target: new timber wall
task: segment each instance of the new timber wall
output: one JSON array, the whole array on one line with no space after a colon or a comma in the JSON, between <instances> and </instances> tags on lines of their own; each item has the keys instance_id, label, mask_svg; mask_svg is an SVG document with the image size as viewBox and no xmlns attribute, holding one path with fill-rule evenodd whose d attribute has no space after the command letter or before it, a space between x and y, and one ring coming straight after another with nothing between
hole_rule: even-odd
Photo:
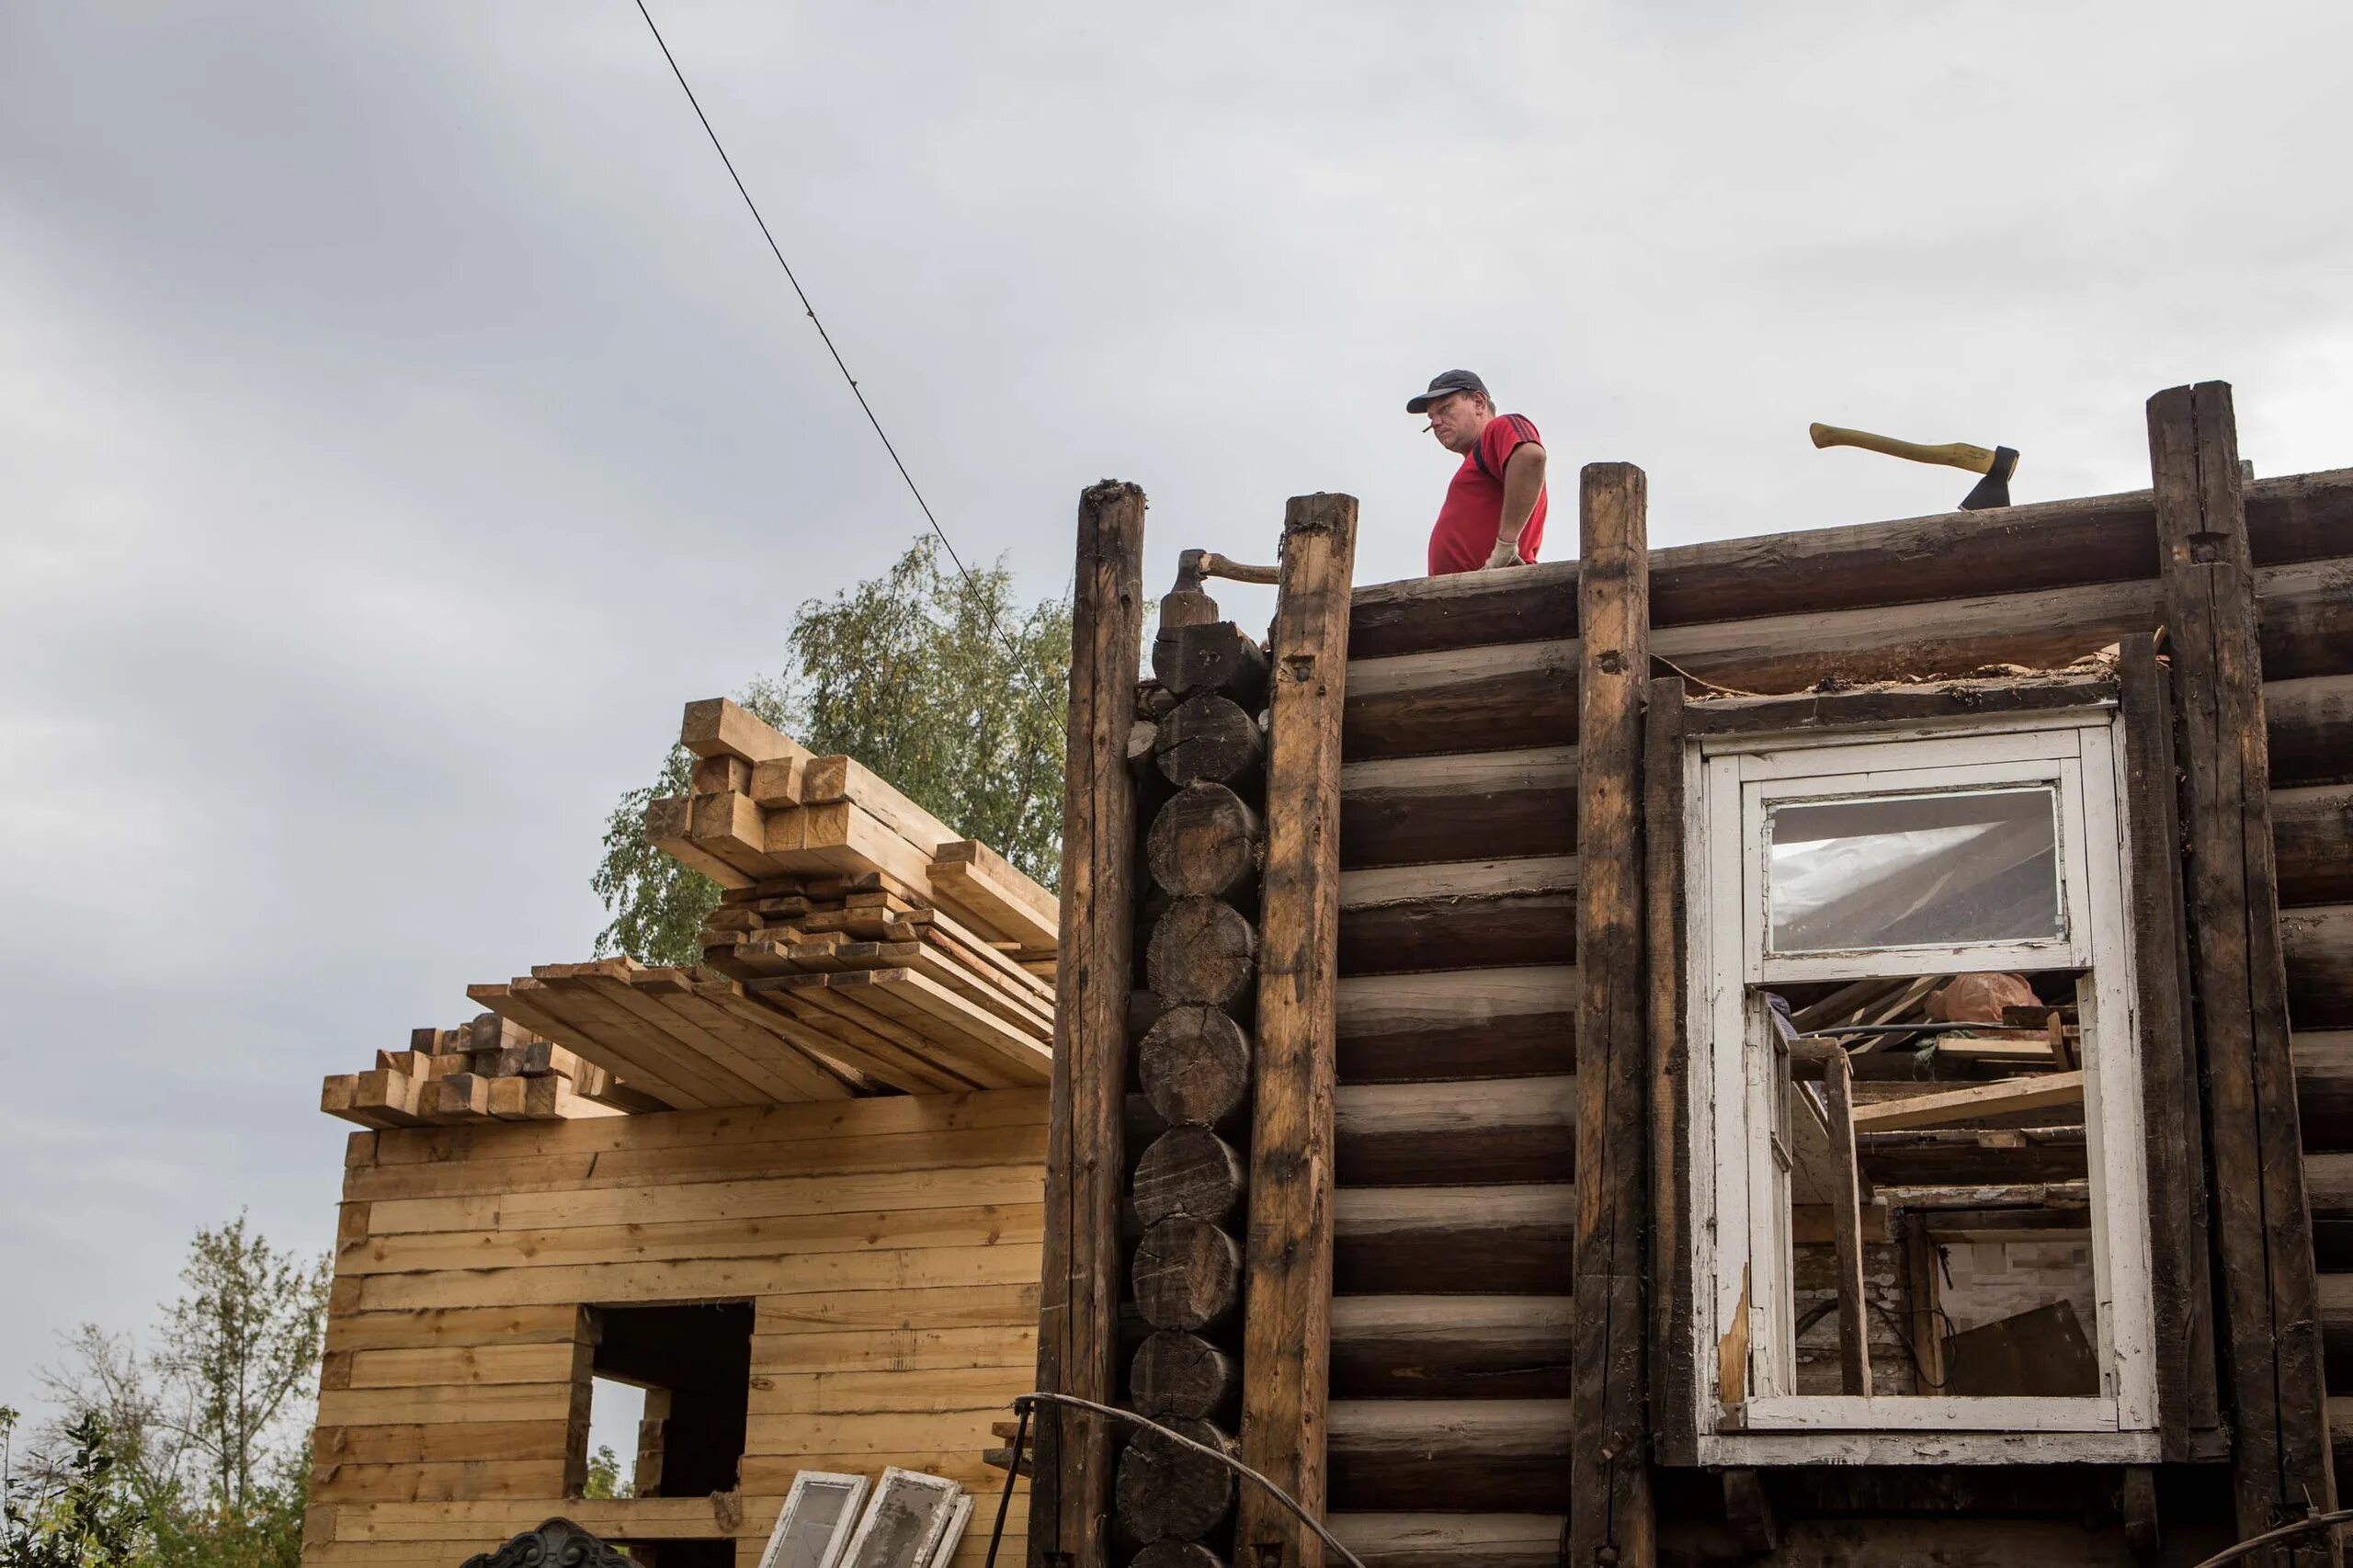
<instances>
[{"instance_id":1,"label":"new timber wall","mask_svg":"<svg viewBox=\"0 0 2353 1568\"><path fill-rule=\"evenodd\" d=\"M642 1541L732 1538L741 1568L754 1565L798 1469L877 1473L891 1463L954 1478L982 1497L957 1564L981 1562L1002 1475L981 1458L1034 1370L1047 1094L1039 1088L353 1135L347 1157L303 1556L304 1568L448 1568L560 1513L608 1538ZM748 1301L754 1312L745 1456L734 1494L596 1503L566 1497L574 1489L588 1374L581 1307ZM1006 1561L1020 1561L1027 1499L1015 1496Z\"/></svg>"}]
</instances>

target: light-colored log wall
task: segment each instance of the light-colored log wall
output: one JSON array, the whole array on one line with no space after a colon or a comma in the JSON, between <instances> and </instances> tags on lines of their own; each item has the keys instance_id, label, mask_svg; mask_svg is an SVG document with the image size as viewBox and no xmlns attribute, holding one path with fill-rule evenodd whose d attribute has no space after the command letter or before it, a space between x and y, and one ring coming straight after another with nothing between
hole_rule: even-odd
<instances>
[{"instance_id":1,"label":"light-colored log wall","mask_svg":"<svg viewBox=\"0 0 2353 1568\"><path fill-rule=\"evenodd\" d=\"M992 1426L1034 1381L1046 1096L1042 1088L353 1135L348 1154L302 1562L312 1568L449 1568L559 1513L608 1537L640 1540L733 1537L742 1568L755 1564L795 1471L803 1468L876 1474L892 1463L956 1478L980 1496L958 1568L981 1562L1003 1476L982 1462ZM733 1496L590 1502L564 1497L565 1455L587 1362L575 1346L580 1306L752 1301L752 1390L740 1489ZM1027 1496L1016 1493L1001 1562L1023 1559Z\"/></svg>"}]
</instances>

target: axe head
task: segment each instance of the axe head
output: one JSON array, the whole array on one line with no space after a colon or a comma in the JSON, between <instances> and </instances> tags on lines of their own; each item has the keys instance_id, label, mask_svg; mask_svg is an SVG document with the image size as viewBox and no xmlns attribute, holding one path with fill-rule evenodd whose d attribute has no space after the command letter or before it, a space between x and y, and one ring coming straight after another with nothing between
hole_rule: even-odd
<instances>
[{"instance_id":1,"label":"axe head","mask_svg":"<svg viewBox=\"0 0 2353 1568\"><path fill-rule=\"evenodd\" d=\"M2018 456L2015 449L2006 447L1996 447L1992 463L1981 480L1960 504L1960 509L1968 510L2002 508L2009 506L2008 482L2015 470Z\"/></svg>"}]
</instances>

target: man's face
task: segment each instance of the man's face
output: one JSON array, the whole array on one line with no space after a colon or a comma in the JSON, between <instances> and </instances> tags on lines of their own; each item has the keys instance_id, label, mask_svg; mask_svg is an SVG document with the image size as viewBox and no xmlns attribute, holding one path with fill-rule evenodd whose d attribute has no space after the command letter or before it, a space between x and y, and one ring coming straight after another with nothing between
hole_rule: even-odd
<instances>
[{"instance_id":1,"label":"man's face","mask_svg":"<svg viewBox=\"0 0 2353 1568\"><path fill-rule=\"evenodd\" d=\"M1432 433L1442 447L1458 454L1467 454L1473 449L1488 417L1485 401L1472 392L1456 392L1429 405L1427 412Z\"/></svg>"}]
</instances>

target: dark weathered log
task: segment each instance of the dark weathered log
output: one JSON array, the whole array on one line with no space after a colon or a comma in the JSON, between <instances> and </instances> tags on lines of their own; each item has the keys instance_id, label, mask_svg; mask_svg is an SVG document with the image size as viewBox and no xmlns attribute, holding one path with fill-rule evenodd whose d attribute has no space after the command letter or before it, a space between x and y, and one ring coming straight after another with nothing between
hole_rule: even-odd
<instances>
[{"instance_id":1,"label":"dark weathered log","mask_svg":"<svg viewBox=\"0 0 2353 1568\"><path fill-rule=\"evenodd\" d=\"M1126 763L1142 608L1142 558L1145 498L1134 485L1106 483L1085 492L1079 508L1061 888L1062 929L1049 1124L1038 1369L1039 1387L1108 1403L1116 1394L1127 1015L1132 984L1135 787ZM1108 1568L1104 1522L1109 1512L1114 1446L1107 1423L1069 1421L1051 1408L1040 1412L1029 1541L1032 1565L1054 1552L1073 1568Z\"/></svg>"},{"instance_id":2,"label":"dark weathered log","mask_svg":"<svg viewBox=\"0 0 2353 1568\"><path fill-rule=\"evenodd\" d=\"M1155 676L1180 699L1204 691L1229 697L1252 712L1261 707L1268 682L1267 652L1231 621L1221 621L1162 628L1155 638L1151 657Z\"/></svg>"},{"instance_id":3,"label":"dark weathered log","mask_svg":"<svg viewBox=\"0 0 2353 1568\"><path fill-rule=\"evenodd\" d=\"M1256 935L1249 921L1229 904L1205 896L1177 898L1154 924L1147 950L1147 978L1150 990L1170 1006L1190 1004L1230 1008L1244 998L1256 973Z\"/></svg>"},{"instance_id":4,"label":"dark weathered log","mask_svg":"<svg viewBox=\"0 0 2353 1568\"><path fill-rule=\"evenodd\" d=\"M1864 1176L1877 1187L1953 1186L1996 1181L2010 1183L2061 1182L2084 1178L2087 1173L2084 1128L2073 1126L1989 1131L1953 1129L1859 1133L1857 1142Z\"/></svg>"},{"instance_id":5,"label":"dark weathered log","mask_svg":"<svg viewBox=\"0 0 2353 1568\"><path fill-rule=\"evenodd\" d=\"M1129 1568L1227 1568L1226 1562L1209 1549L1196 1542L1169 1540L1154 1543L1145 1547L1130 1560Z\"/></svg>"},{"instance_id":6,"label":"dark weathered log","mask_svg":"<svg viewBox=\"0 0 2353 1568\"><path fill-rule=\"evenodd\" d=\"M2353 668L2353 558L2342 558L2258 569L2256 575L2257 630L2262 675L2266 681L2346 673Z\"/></svg>"},{"instance_id":7,"label":"dark weathered log","mask_svg":"<svg viewBox=\"0 0 2353 1568\"><path fill-rule=\"evenodd\" d=\"M2297 1030L2323 1030L2353 1026L2353 903L2284 910L2279 917L2279 933L2284 953L2288 1010Z\"/></svg>"},{"instance_id":8,"label":"dark weathered log","mask_svg":"<svg viewBox=\"0 0 2353 1568\"><path fill-rule=\"evenodd\" d=\"M1154 817L1146 840L1147 860L1156 884L1172 895L1216 897L1238 902L1256 885L1265 848L1264 827L1257 812L1231 790L1221 784L1204 782L1188 786L1161 806Z\"/></svg>"},{"instance_id":9,"label":"dark weathered log","mask_svg":"<svg viewBox=\"0 0 2353 1568\"><path fill-rule=\"evenodd\" d=\"M2314 1153L2304 1157L2317 1267L2326 1270L2353 1271L2353 1153Z\"/></svg>"},{"instance_id":10,"label":"dark weathered log","mask_svg":"<svg viewBox=\"0 0 2353 1568\"><path fill-rule=\"evenodd\" d=\"M1266 756L1266 738L1249 713L1225 697L1205 693L1184 701L1159 722L1158 766L1168 781L1180 787L1205 781L1241 787L1245 793L1257 795Z\"/></svg>"},{"instance_id":11,"label":"dark weathered log","mask_svg":"<svg viewBox=\"0 0 2353 1568\"><path fill-rule=\"evenodd\" d=\"M1388 868L1344 874L1341 880L1340 966L1343 975L1574 961L1576 859L1573 856L1472 863Z\"/></svg>"},{"instance_id":12,"label":"dark weathered log","mask_svg":"<svg viewBox=\"0 0 2353 1568\"><path fill-rule=\"evenodd\" d=\"M2332 1390L2353 1388L2353 1273L2323 1273L2317 1276L2318 1297L2326 1361L2326 1381Z\"/></svg>"},{"instance_id":13,"label":"dark weathered log","mask_svg":"<svg viewBox=\"0 0 2353 1568\"><path fill-rule=\"evenodd\" d=\"M2353 1151L2353 1030L2298 1030L2290 1039L2296 1063L2300 1119L2306 1151Z\"/></svg>"},{"instance_id":14,"label":"dark weathered log","mask_svg":"<svg viewBox=\"0 0 2353 1568\"><path fill-rule=\"evenodd\" d=\"M1336 1066L1334 1031L1339 890L1331 864L1339 829L1342 705L1347 675L1347 629L1358 508L1352 496L1318 494L1292 498L1286 506L1279 596L1269 646L1278 673L1270 688L1267 837L1262 903L1263 971L1257 995L1244 1361L1248 1370L1239 1426L1243 1459L1315 1517L1325 1509L1324 1426L1332 1278ZM1324 1546L1313 1531L1258 1487L1240 1500L1235 1533L1237 1557L1323 1568Z\"/></svg>"},{"instance_id":15,"label":"dark weathered log","mask_svg":"<svg viewBox=\"0 0 2353 1568\"><path fill-rule=\"evenodd\" d=\"M1192 1219L1174 1218L1151 1226L1138 1245L1131 1270L1137 1305L1146 1322L1155 1328L1196 1331L1223 1321L1237 1305L1242 1276L1242 1251L1234 1239L1214 1225Z\"/></svg>"},{"instance_id":16,"label":"dark weathered log","mask_svg":"<svg viewBox=\"0 0 2353 1568\"><path fill-rule=\"evenodd\" d=\"M1358 661L1348 672L1343 744L1348 761L1481 749L1563 745L1575 742L1577 644L1573 641L1554 641Z\"/></svg>"},{"instance_id":17,"label":"dark weathered log","mask_svg":"<svg viewBox=\"0 0 2353 1568\"><path fill-rule=\"evenodd\" d=\"M1339 1188L1336 1198L1336 1289L1346 1294L1428 1293L1437 1290L1523 1294L1563 1294L1571 1289L1575 1193L1566 1185L1529 1184L1486 1187ZM1461 1268L1433 1268L1433 1259L1464 1260Z\"/></svg>"},{"instance_id":18,"label":"dark weathered log","mask_svg":"<svg viewBox=\"0 0 2353 1568\"><path fill-rule=\"evenodd\" d=\"M1131 1367L1130 1388L1134 1408L1149 1416L1222 1419L1236 1399L1240 1387L1239 1362L1197 1335L1163 1330L1148 1336L1139 1347Z\"/></svg>"},{"instance_id":19,"label":"dark weathered log","mask_svg":"<svg viewBox=\"0 0 2353 1568\"><path fill-rule=\"evenodd\" d=\"M1327 1521L1335 1535L1370 1568L1559 1568L1560 1538L1564 1520L1557 1515L1529 1514L1359 1512L1334 1514ZM1464 575L1511 575L1515 574L1476 574Z\"/></svg>"},{"instance_id":20,"label":"dark weathered log","mask_svg":"<svg viewBox=\"0 0 2353 1568\"><path fill-rule=\"evenodd\" d=\"M1557 1296L1340 1296L1333 1307L1332 1383L1335 1397L1503 1398L1565 1398L1569 1397L1571 1300Z\"/></svg>"},{"instance_id":21,"label":"dark weathered log","mask_svg":"<svg viewBox=\"0 0 2353 1568\"><path fill-rule=\"evenodd\" d=\"M1873 726L2006 712L2039 712L2059 708L2092 706L2114 700L2114 681L2103 673L2079 675L2055 672L2037 677L1960 679L1906 687L1877 687L1792 695L1722 698L1691 705L1685 727L1693 734L1735 734Z\"/></svg>"},{"instance_id":22,"label":"dark weathered log","mask_svg":"<svg viewBox=\"0 0 2353 1568\"><path fill-rule=\"evenodd\" d=\"M1171 1125L1216 1126L1229 1122L1242 1108L1248 1094L1251 1051L1247 1034L1221 1008L1190 1005L1171 1008L1152 1024L1139 1046L1139 1065L1143 1089L1154 1108Z\"/></svg>"},{"instance_id":23,"label":"dark weathered log","mask_svg":"<svg viewBox=\"0 0 2353 1568\"><path fill-rule=\"evenodd\" d=\"M2342 784L2276 790L2270 798L2279 901L2283 906L2353 901L2353 788Z\"/></svg>"},{"instance_id":24,"label":"dark weathered log","mask_svg":"<svg viewBox=\"0 0 2353 1568\"><path fill-rule=\"evenodd\" d=\"M1697 544L1654 551L1650 561L1652 619L1656 627L1927 602L1947 597L1956 584L1998 580L2021 592L2154 578L2160 570L2151 492L2140 492ZM1351 643L1360 658L1574 636L1575 562L1558 562L1513 572L1407 580L1358 589ZM2353 518L2353 470L2260 480L2245 489L2245 507L2254 563L2260 567L2344 554Z\"/></svg>"},{"instance_id":25,"label":"dark weathered log","mask_svg":"<svg viewBox=\"0 0 2353 1568\"><path fill-rule=\"evenodd\" d=\"M2268 682L2263 688L2271 782L2279 787L2353 781L2353 675Z\"/></svg>"},{"instance_id":26,"label":"dark weathered log","mask_svg":"<svg viewBox=\"0 0 2353 1568\"><path fill-rule=\"evenodd\" d=\"M1575 748L1540 747L1521 750L1385 759L1344 766L1340 862L1343 869L1419 863L1481 860L1524 855L1566 855L1575 848Z\"/></svg>"},{"instance_id":27,"label":"dark weathered log","mask_svg":"<svg viewBox=\"0 0 2353 1568\"><path fill-rule=\"evenodd\" d=\"M1234 1473L1226 1466L1147 1429L1131 1437L1120 1458L1115 1496L1121 1530L1142 1543L1194 1540L1211 1533L1223 1520L1234 1498ZM1231 1437L1206 1421L1176 1417L1163 1423L1195 1442L1232 1454L1235 1447Z\"/></svg>"},{"instance_id":28,"label":"dark weathered log","mask_svg":"<svg viewBox=\"0 0 2353 1568\"><path fill-rule=\"evenodd\" d=\"M1126 746L1126 757L1130 770L1140 781L1155 773L1154 760L1157 748L1158 726L1154 721L1140 719L1132 722Z\"/></svg>"},{"instance_id":29,"label":"dark weathered log","mask_svg":"<svg viewBox=\"0 0 2353 1568\"><path fill-rule=\"evenodd\" d=\"M1337 1096L1338 1181L1350 1187L1567 1181L1574 1175L1575 1080L1567 1076L1414 1084L1345 1085Z\"/></svg>"},{"instance_id":30,"label":"dark weathered log","mask_svg":"<svg viewBox=\"0 0 2353 1568\"><path fill-rule=\"evenodd\" d=\"M1631 464L1596 463L1581 471L1579 889L1580 1068L1575 1080L1575 1142L1586 1155L1579 1176L1574 1331L1575 1439L1567 1474L1572 1561L1647 1568L1655 1561L1655 1520L1651 1495L1646 1306L1650 1054L1644 968L1647 932L1642 842L1643 704L1650 671L1645 475Z\"/></svg>"},{"instance_id":31,"label":"dark weathered log","mask_svg":"<svg viewBox=\"0 0 2353 1568\"><path fill-rule=\"evenodd\" d=\"M1330 1495L1335 1509L1432 1509L1539 1512L1562 1501L1562 1478L1571 1463L1568 1400L1351 1400L1333 1402L1329 1416Z\"/></svg>"},{"instance_id":32,"label":"dark weathered log","mask_svg":"<svg viewBox=\"0 0 2353 1568\"><path fill-rule=\"evenodd\" d=\"M1237 1213L1246 1190L1246 1165L1240 1153L1207 1128L1180 1126L1161 1134L1145 1151L1132 1177L1132 1200L1140 1219L1146 1227L1179 1215L1222 1225Z\"/></svg>"},{"instance_id":33,"label":"dark weathered log","mask_svg":"<svg viewBox=\"0 0 2353 1568\"><path fill-rule=\"evenodd\" d=\"M1337 994L1338 1056L1343 1082L1404 1081L1566 1073L1574 1070L1577 971L1568 966L1528 966L1343 979Z\"/></svg>"}]
</instances>

